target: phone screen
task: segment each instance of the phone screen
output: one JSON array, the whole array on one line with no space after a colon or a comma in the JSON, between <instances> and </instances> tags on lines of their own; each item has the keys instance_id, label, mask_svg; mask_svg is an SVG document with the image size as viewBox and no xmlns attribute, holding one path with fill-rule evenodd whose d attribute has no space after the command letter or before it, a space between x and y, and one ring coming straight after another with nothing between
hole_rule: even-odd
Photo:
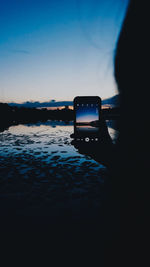
<instances>
[{"instance_id":1,"label":"phone screen","mask_svg":"<svg viewBox=\"0 0 150 267\"><path fill-rule=\"evenodd\" d=\"M94 136L94 137L98 136L99 132L99 128L100 112L100 101L98 97L77 97L77 99L74 104L75 112L75 133L80 136L85 136L89 137Z\"/></svg>"},{"instance_id":2,"label":"phone screen","mask_svg":"<svg viewBox=\"0 0 150 267\"><path fill-rule=\"evenodd\" d=\"M90 133L94 133L98 132L99 128L98 126L99 118L99 113L98 104L94 103L92 104L88 103L86 104L77 104L76 111L76 131L79 133L85 133L83 132Z\"/></svg>"}]
</instances>

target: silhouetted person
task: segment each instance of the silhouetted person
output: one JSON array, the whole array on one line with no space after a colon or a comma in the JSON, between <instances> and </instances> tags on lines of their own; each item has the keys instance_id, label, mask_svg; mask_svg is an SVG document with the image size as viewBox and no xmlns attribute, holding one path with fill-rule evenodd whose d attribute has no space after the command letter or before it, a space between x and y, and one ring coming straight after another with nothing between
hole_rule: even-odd
<instances>
[{"instance_id":1,"label":"silhouetted person","mask_svg":"<svg viewBox=\"0 0 150 267\"><path fill-rule=\"evenodd\" d=\"M149 179L150 175L149 166L149 127L148 123L149 119L149 94L148 90L149 82L149 77L147 64L147 59L149 51L149 45L148 6L148 1L131 0L118 42L115 59L115 75L121 98L121 109L120 132L118 143L118 152L117 165L119 165L117 179L117 190L120 191L120 198L122 207L121 218L121 226L122 242L126 243L127 250L133 258L132 267L135 263L135 260L142 260L144 264L146 254L142 258L140 258L143 247L146 253L148 246L149 240L148 236L150 211L149 202L150 193L149 192ZM117 166L114 169L117 170Z\"/></svg>"},{"instance_id":2,"label":"silhouetted person","mask_svg":"<svg viewBox=\"0 0 150 267\"><path fill-rule=\"evenodd\" d=\"M113 185L113 197L118 205L117 209L116 224L119 221L118 231L114 232L113 238L108 241L108 251L106 245L106 256L109 260L109 264L114 264L118 266L135 266L139 262L143 267L148 259L149 244L150 210L150 190L149 147L149 100L149 69L148 65L149 43L149 23L148 25L149 12L148 1L130 0L127 12L120 34L116 49L115 58L115 76L120 96L121 111L119 125L119 135L116 146L112 145L108 137L108 131L103 128L103 140L99 144L99 148L88 151L88 149L78 146L79 152L91 155L96 160L107 166L111 170L110 175ZM108 263L106 258L106 265Z\"/></svg>"}]
</instances>

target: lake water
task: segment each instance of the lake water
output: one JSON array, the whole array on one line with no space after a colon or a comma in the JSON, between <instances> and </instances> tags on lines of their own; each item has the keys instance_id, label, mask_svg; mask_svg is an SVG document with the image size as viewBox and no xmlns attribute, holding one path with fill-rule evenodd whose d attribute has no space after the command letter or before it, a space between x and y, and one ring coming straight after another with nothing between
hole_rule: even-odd
<instances>
[{"instance_id":1,"label":"lake water","mask_svg":"<svg viewBox=\"0 0 150 267\"><path fill-rule=\"evenodd\" d=\"M12 126L7 130L0 133L0 181L1 185L0 190L0 199L6 202L17 203L25 202L24 209L18 207L18 212L21 214L32 214L37 212L35 207L42 206L53 209L59 213L60 213L63 206L72 208L74 205L74 215L76 216L78 212L78 206L90 201L93 208L101 205L101 200L104 181L107 176L107 171L106 167L92 160L89 156L81 155L71 144L70 134L73 133L73 123L67 124L63 122L50 122L25 125ZM115 143L116 133L114 129L109 127L109 132ZM43 211L41 208L41 214Z\"/></svg>"}]
</instances>

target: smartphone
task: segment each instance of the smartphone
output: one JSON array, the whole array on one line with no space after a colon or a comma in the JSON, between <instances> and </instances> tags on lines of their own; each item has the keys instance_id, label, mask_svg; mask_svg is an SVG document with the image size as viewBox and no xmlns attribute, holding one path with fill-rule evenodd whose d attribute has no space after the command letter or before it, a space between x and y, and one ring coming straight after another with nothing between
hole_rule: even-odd
<instances>
[{"instance_id":1,"label":"smartphone","mask_svg":"<svg viewBox=\"0 0 150 267\"><path fill-rule=\"evenodd\" d=\"M75 138L77 141L90 142L95 142L99 141L100 133L100 128L101 108L101 98L97 96L78 96L74 98L74 134Z\"/></svg>"}]
</instances>

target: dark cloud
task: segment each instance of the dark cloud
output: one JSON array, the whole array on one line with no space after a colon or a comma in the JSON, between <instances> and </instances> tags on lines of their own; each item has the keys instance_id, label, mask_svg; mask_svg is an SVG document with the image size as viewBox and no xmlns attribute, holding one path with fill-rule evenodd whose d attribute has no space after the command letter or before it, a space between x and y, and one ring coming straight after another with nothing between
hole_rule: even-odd
<instances>
[{"instance_id":1,"label":"dark cloud","mask_svg":"<svg viewBox=\"0 0 150 267\"><path fill-rule=\"evenodd\" d=\"M46 107L44 108L49 107L56 107L67 106L71 106L73 105L73 101L57 101L53 99L54 100L51 100L47 102L43 102L35 101L36 102L28 101L20 104L18 103L9 103L9 105L14 106L22 107L35 108ZM120 102L119 97L119 95L115 95L115 96L105 99L102 100L102 104L105 105L107 104L115 106L119 106Z\"/></svg>"},{"instance_id":2,"label":"dark cloud","mask_svg":"<svg viewBox=\"0 0 150 267\"><path fill-rule=\"evenodd\" d=\"M28 107L33 108L33 107L37 108L42 107L57 107L64 106L68 105L69 106L73 105L73 101L58 101L52 100L48 102L41 102L35 101L37 102L32 102L28 101L20 104L18 103L9 103L9 105L13 106L24 107Z\"/></svg>"}]
</instances>

